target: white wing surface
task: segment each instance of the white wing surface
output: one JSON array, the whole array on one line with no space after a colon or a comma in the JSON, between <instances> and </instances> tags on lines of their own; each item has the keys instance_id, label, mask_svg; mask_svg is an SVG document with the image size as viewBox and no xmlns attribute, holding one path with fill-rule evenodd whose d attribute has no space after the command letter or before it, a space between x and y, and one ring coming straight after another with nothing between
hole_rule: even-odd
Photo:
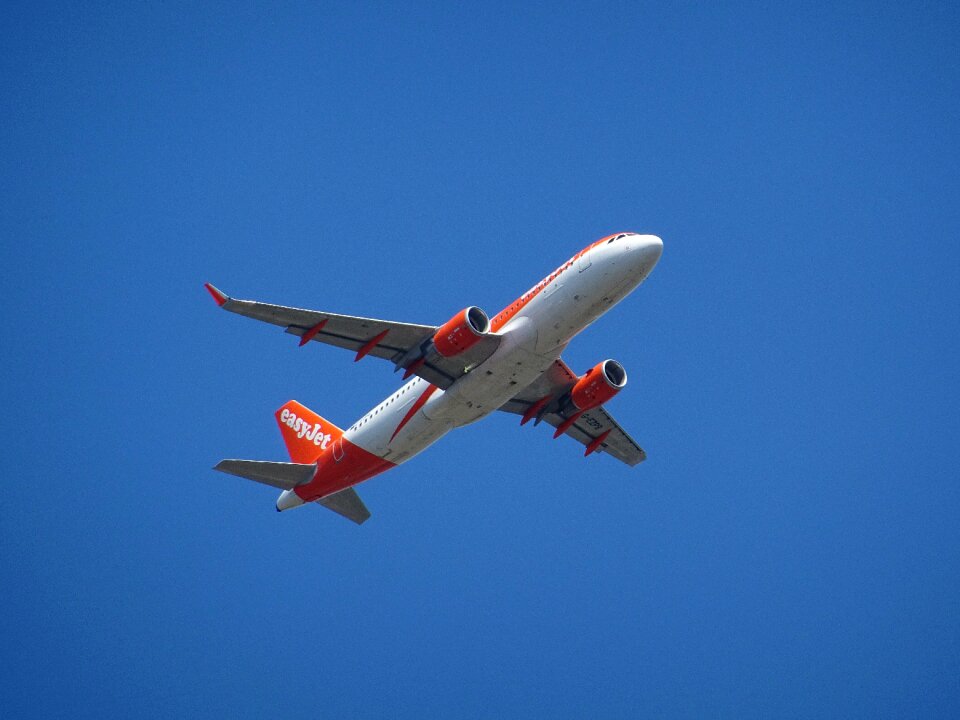
<instances>
[{"instance_id":1,"label":"white wing surface","mask_svg":"<svg viewBox=\"0 0 960 720\"><path fill-rule=\"evenodd\" d=\"M286 332L301 337L301 345L314 341L354 351L356 361L368 355L393 362L395 370L406 369L442 389L447 389L457 379L492 355L499 345L500 337L492 334L486 335L466 351L453 357L442 357L433 352L425 362L417 362L439 327L352 316L314 310L302 309L232 298L208 284L207 289L222 308L231 312L285 328Z\"/></svg>"},{"instance_id":2,"label":"white wing surface","mask_svg":"<svg viewBox=\"0 0 960 720\"><path fill-rule=\"evenodd\" d=\"M538 378L499 409L520 415L525 415L545 398L550 398L536 413L535 421L543 421L558 429L576 410L566 405L562 401L578 379L576 375L562 360L558 360ZM646 460L646 454L636 441L622 428L604 407L600 406L582 413L564 433L587 447L586 454L593 452L604 452L632 467Z\"/></svg>"}]
</instances>

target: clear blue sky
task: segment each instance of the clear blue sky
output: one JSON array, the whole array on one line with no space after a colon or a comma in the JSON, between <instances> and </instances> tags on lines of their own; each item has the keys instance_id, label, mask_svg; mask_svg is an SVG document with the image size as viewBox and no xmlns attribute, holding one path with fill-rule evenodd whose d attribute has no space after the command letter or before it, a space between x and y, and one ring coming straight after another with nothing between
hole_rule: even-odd
<instances>
[{"instance_id":1,"label":"clear blue sky","mask_svg":"<svg viewBox=\"0 0 960 720\"><path fill-rule=\"evenodd\" d=\"M950 3L776 5L565 4L547 9L500 4L347 4L121 3L5 6L0 13L0 382L3 491L0 495L0 714L5 717L553 717L957 717L960 713L960 474L958 470L960 32ZM397 385L387 365L317 345L302 349L279 330L217 311L201 284L210 280L235 296L420 323L439 323L469 303L493 313L588 242L619 229L655 233L665 239L664 257L646 284L577 340L566 357L577 370L610 356L626 364L631 384L610 406L648 451L649 462L632 470L503 414L451 435L413 462L361 487L374 518L361 529L318 507L277 515L273 490L210 471L222 457L286 459L272 411L292 397L345 426Z\"/></svg>"}]
</instances>

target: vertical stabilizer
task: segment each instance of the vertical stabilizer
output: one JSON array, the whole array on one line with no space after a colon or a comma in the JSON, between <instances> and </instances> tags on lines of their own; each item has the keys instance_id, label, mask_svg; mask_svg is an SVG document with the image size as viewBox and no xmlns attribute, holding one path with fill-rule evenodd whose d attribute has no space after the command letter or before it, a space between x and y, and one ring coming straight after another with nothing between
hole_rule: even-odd
<instances>
[{"instance_id":1,"label":"vertical stabilizer","mask_svg":"<svg viewBox=\"0 0 960 720\"><path fill-rule=\"evenodd\" d=\"M340 439L344 431L296 401L291 400L278 409L275 414L279 427L291 459L296 463L313 463L333 443Z\"/></svg>"}]
</instances>

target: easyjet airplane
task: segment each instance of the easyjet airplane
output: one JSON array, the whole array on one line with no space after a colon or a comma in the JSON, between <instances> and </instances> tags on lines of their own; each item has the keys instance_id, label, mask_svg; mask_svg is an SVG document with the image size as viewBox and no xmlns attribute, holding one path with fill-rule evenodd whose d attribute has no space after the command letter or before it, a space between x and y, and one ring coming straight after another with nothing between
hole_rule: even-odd
<instances>
[{"instance_id":1,"label":"easyjet airplane","mask_svg":"<svg viewBox=\"0 0 960 720\"><path fill-rule=\"evenodd\" d=\"M411 459L453 429L476 421L497 410L522 415L521 424L544 421L556 428L554 438L565 434L586 446L585 455L603 451L632 467L645 459L645 453L602 406L625 386L628 378L621 363L605 359L579 377L559 357L572 338L631 292L646 278L660 258L663 243L657 236L623 232L603 238L580 251L491 319L479 307L469 306L439 327L371 319L232 299L208 283L206 288L223 309L286 328L286 332L300 337L300 347L313 340L354 351L356 362L368 355L388 360L408 382L344 431L292 399L275 414L292 463L224 459L215 469L279 488L278 512L314 501L360 524L371 515L352 487Z\"/></svg>"}]
</instances>

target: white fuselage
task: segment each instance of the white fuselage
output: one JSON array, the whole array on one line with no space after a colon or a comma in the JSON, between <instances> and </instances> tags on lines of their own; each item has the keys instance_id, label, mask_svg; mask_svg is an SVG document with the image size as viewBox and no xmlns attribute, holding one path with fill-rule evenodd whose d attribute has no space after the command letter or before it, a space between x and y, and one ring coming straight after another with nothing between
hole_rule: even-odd
<instances>
[{"instance_id":1,"label":"white fuselage","mask_svg":"<svg viewBox=\"0 0 960 720\"><path fill-rule=\"evenodd\" d=\"M466 374L445 391L435 388L421 378L411 380L361 418L345 432L343 439L393 464L400 464L415 456L454 428L474 422L493 412L520 392L550 367L573 337L626 296L644 280L660 257L663 243L656 236L625 234L596 243L572 258L492 319L492 329L504 338L496 352L483 363ZM406 418L419 399L420 406L413 415Z\"/></svg>"}]
</instances>

